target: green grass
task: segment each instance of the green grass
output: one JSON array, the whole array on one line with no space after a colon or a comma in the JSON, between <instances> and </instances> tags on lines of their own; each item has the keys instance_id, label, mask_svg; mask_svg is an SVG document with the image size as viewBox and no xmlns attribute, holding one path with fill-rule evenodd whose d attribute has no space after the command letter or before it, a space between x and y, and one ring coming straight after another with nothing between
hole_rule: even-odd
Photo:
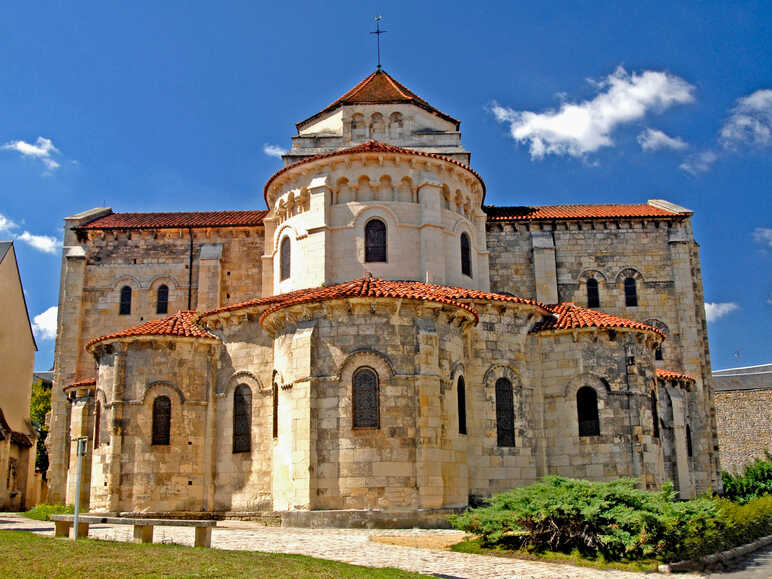
<instances>
[{"instance_id":1,"label":"green grass","mask_svg":"<svg viewBox=\"0 0 772 579\"><path fill-rule=\"evenodd\" d=\"M28 532L12 531L0 531L0 577L9 578L87 577L91 578L136 577L208 577L313 578L375 578L379 579L416 578L423 576L394 569L378 569L352 565L304 556L241 551L232 551L157 544L137 544L87 539L75 541L42 537Z\"/></svg>"},{"instance_id":2,"label":"green grass","mask_svg":"<svg viewBox=\"0 0 772 579\"><path fill-rule=\"evenodd\" d=\"M50 515L55 514L71 514L75 511L73 505L55 504L41 504L36 506L24 513L26 517L37 520L46 521L50 520ZM87 509L86 509L81 512L87 512Z\"/></svg>"},{"instance_id":3,"label":"green grass","mask_svg":"<svg viewBox=\"0 0 772 579\"><path fill-rule=\"evenodd\" d=\"M584 557L576 550L571 553L565 553L550 551L538 551L527 549L518 549L513 546L509 548L500 544L492 547L482 547L480 538L472 540L465 540L450 547L454 551L459 552L521 559L544 562L559 563L602 569L612 569L635 572L649 571L656 570L660 562L653 559L630 561L606 561L602 556L595 559L591 559Z\"/></svg>"}]
</instances>

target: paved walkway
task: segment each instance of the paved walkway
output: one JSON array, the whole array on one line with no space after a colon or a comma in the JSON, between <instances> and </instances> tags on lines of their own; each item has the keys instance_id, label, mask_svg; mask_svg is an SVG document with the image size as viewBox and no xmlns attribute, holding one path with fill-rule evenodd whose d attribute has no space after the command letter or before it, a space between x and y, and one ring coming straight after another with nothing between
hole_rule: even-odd
<instances>
[{"instance_id":1,"label":"paved walkway","mask_svg":"<svg viewBox=\"0 0 772 579\"><path fill-rule=\"evenodd\" d=\"M729 565L715 568L705 576L715 579L768 579L772 578L772 545L769 546L732 561Z\"/></svg>"},{"instance_id":2,"label":"paved walkway","mask_svg":"<svg viewBox=\"0 0 772 579\"><path fill-rule=\"evenodd\" d=\"M310 529L262 527L255 523L236 521L221 521L212 533L212 546L219 549L246 550L281 553L294 553L372 567L393 567L445 578L486 579L523 578L558 578L579 579L600 577L609 579L642 578L644 574L600 570L563 565L392 545L371 541L370 536L398 536L402 537L439 536L457 536L460 541L464 533L452 530L424 530L418 529L396 530ZM34 521L17 514L0 513L0 529L26 530L49 536L53 536L53 523ZM154 541L193 545L193 529L175 527L156 527ZM89 537L111 540L129 541L133 528L129 525L92 525Z\"/></svg>"}]
</instances>

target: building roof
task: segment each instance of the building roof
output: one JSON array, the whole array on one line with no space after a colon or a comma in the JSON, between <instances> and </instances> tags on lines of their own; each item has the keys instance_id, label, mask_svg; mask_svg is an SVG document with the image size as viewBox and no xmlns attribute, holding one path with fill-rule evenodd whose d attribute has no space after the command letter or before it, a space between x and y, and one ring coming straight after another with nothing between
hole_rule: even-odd
<instances>
[{"instance_id":1,"label":"building roof","mask_svg":"<svg viewBox=\"0 0 772 579\"><path fill-rule=\"evenodd\" d=\"M68 390L94 386L96 385L96 379L87 379L74 382L63 386L62 389L64 390Z\"/></svg>"},{"instance_id":2,"label":"building roof","mask_svg":"<svg viewBox=\"0 0 772 579\"><path fill-rule=\"evenodd\" d=\"M674 212L649 204L573 204L571 205L523 206L483 206L483 210L487 213L489 222L499 222L570 219L579 220L626 218L671 218L677 216L687 216L692 212Z\"/></svg>"},{"instance_id":3,"label":"building roof","mask_svg":"<svg viewBox=\"0 0 772 579\"><path fill-rule=\"evenodd\" d=\"M716 391L772 389L772 364L757 365L719 370L712 371L713 383L713 389Z\"/></svg>"},{"instance_id":4,"label":"building roof","mask_svg":"<svg viewBox=\"0 0 772 579\"><path fill-rule=\"evenodd\" d=\"M397 81L382 69L377 69L342 96L318 113L296 124L298 130L320 117L345 105L364 104L413 104L450 122L455 124L457 131L460 125L460 121L438 110Z\"/></svg>"},{"instance_id":5,"label":"building roof","mask_svg":"<svg viewBox=\"0 0 772 579\"><path fill-rule=\"evenodd\" d=\"M308 163L323 159L346 155L366 153L381 153L402 154L436 159L453 164L465 170L473 175L480 183L482 187L484 200L486 190L486 186L481 176L467 165L456 160L438 154L408 149L378 141L372 140L367 142L344 149L329 153L312 156L300 160L279 170L270 177L264 188L264 195L268 205L267 194L268 190L272 182L281 175L295 168Z\"/></svg>"},{"instance_id":6,"label":"building roof","mask_svg":"<svg viewBox=\"0 0 772 579\"><path fill-rule=\"evenodd\" d=\"M236 211L180 212L136 213L113 213L95 219L76 228L80 230L141 229L186 228L208 228L262 225L267 210L240 210Z\"/></svg>"},{"instance_id":7,"label":"building roof","mask_svg":"<svg viewBox=\"0 0 772 579\"><path fill-rule=\"evenodd\" d=\"M10 241L0 241L0 262L1 264L5 256L8 251L12 246L12 242Z\"/></svg>"},{"instance_id":8,"label":"building roof","mask_svg":"<svg viewBox=\"0 0 772 579\"><path fill-rule=\"evenodd\" d=\"M36 340L32 326L32 320L31 320L22 281L18 263L14 249L14 263L16 271L21 299L24 306L25 313L33 346L36 352L38 351ZM0 242L0 263L2 263L9 252L14 246L13 241Z\"/></svg>"},{"instance_id":9,"label":"building roof","mask_svg":"<svg viewBox=\"0 0 772 579\"><path fill-rule=\"evenodd\" d=\"M654 333L664 338L665 336L663 332L649 325L636 321L581 307L571 302L567 302L554 305L546 306L555 316L543 319L534 326L531 332L554 331L590 328L609 329L629 329Z\"/></svg>"},{"instance_id":10,"label":"building roof","mask_svg":"<svg viewBox=\"0 0 772 579\"><path fill-rule=\"evenodd\" d=\"M667 381L696 382L694 377L681 373L671 370L663 369L659 368L656 370L657 378Z\"/></svg>"},{"instance_id":11,"label":"building roof","mask_svg":"<svg viewBox=\"0 0 772 579\"><path fill-rule=\"evenodd\" d=\"M87 349L100 342L109 341L125 338L152 336L199 338L213 340L219 339L198 324L200 313L195 311L183 310L165 318L148 321L122 331L92 339L86 345Z\"/></svg>"}]
</instances>

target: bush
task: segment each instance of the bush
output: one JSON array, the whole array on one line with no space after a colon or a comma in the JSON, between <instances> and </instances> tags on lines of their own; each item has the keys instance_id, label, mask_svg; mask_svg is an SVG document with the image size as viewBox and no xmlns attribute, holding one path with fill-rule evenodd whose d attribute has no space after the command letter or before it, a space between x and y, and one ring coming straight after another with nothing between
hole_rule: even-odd
<instances>
[{"instance_id":1,"label":"bush","mask_svg":"<svg viewBox=\"0 0 772 579\"><path fill-rule=\"evenodd\" d=\"M772 455L767 451L765 460L758 459L746 467L743 473L734 475L727 472L722 472L722 478L724 490L724 495L727 499L744 504L748 503L751 499L772 493Z\"/></svg>"},{"instance_id":2,"label":"bush","mask_svg":"<svg viewBox=\"0 0 772 579\"><path fill-rule=\"evenodd\" d=\"M50 520L50 516L53 514L70 514L74 513L74 508L72 505L56 504L41 504L36 506L24 513L29 518L37 520L46 521Z\"/></svg>"}]
</instances>

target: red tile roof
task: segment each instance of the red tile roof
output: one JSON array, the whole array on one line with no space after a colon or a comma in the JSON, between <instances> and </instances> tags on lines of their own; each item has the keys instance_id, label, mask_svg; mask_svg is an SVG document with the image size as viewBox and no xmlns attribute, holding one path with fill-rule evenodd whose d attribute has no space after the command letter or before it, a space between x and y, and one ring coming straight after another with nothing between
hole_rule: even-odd
<instances>
[{"instance_id":1,"label":"red tile roof","mask_svg":"<svg viewBox=\"0 0 772 579\"><path fill-rule=\"evenodd\" d=\"M513 221L554 220L565 219L569 220L623 218L664 218L688 215L692 213L677 213L665 210L649 204L591 204L581 205L532 206L483 206L484 211L488 214L488 221Z\"/></svg>"},{"instance_id":2,"label":"red tile roof","mask_svg":"<svg viewBox=\"0 0 772 579\"><path fill-rule=\"evenodd\" d=\"M333 152L305 158L281 169L272 175L267 182L264 188L264 195L268 205L267 194L268 190L272 182L278 177L288 171L302 165L322 159L345 155L367 153L380 153L403 154L422 157L438 159L458 166L470 173L479 181L482 187L484 199L486 188L485 184L481 176L467 165L453 159L437 154L414 150L400 147L377 141L373 140L348 148Z\"/></svg>"},{"instance_id":3,"label":"red tile roof","mask_svg":"<svg viewBox=\"0 0 772 579\"><path fill-rule=\"evenodd\" d=\"M63 386L63 390L67 390L90 386L96 386L96 379L87 379L68 384Z\"/></svg>"},{"instance_id":4,"label":"red tile roof","mask_svg":"<svg viewBox=\"0 0 772 579\"><path fill-rule=\"evenodd\" d=\"M299 131L306 125L319 117L344 105L359 104L385 104L400 103L413 104L441 117L446 120L455 124L457 130L460 125L460 121L438 110L397 81L390 75L381 69L377 69L338 99L318 113L303 121L297 123L296 127Z\"/></svg>"},{"instance_id":5,"label":"red tile roof","mask_svg":"<svg viewBox=\"0 0 772 579\"><path fill-rule=\"evenodd\" d=\"M175 314L165 318L148 321L138 325L122 331L92 339L86 345L87 349L99 342L124 338L148 336L187 337L217 340L218 338L199 325L198 321L200 314L194 311L179 311Z\"/></svg>"},{"instance_id":6,"label":"red tile roof","mask_svg":"<svg viewBox=\"0 0 772 579\"><path fill-rule=\"evenodd\" d=\"M133 213L114 213L101 217L76 228L83 230L132 229L190 228L249 226L261 225L268 210L241 210L239 211L183 212Z\"/></svg>"},{"instance_id":7,"label":"red tile roof","mask_svg":"<svg viewBox=\"0 0 772 579\"><path fill-rule=\"evenodd\" d=\"M584 308L570 302L546 306L556 317L546 318L534 325L532 332L566 330L588 328L629 329L652 332L664 338L664 334L660 330L643 323Z\"/></svg>"},{"instance_id":8,"label":"red tile roof","mask_svg":"<svg viewBox=\"0 0 772 579\"><path fill-rule=\"evenodd\" d=\"M681 373L670 370L664 369L656 369L657 378L668 381L696 382L695 378L691 376Z\"/></svg>"}]
</instances>

